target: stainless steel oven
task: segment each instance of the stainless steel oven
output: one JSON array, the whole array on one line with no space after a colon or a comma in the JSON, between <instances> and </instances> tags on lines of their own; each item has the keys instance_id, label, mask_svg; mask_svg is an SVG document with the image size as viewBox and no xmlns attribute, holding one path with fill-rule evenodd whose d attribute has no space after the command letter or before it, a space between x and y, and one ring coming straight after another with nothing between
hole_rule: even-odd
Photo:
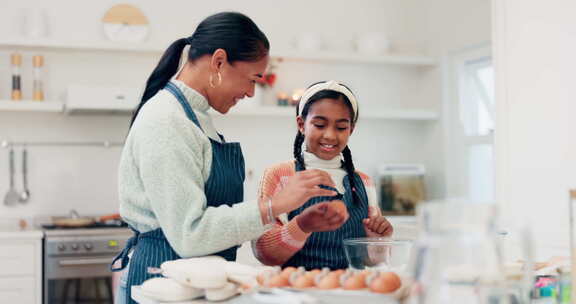
<instances>
[{"instance_id":1,"label":"stainless steel oven","mask_svg":"<svg viewBox=\"0 0 576 304\"><path fill-rule=\"evenodd\" d=\"M111 273L109 269L109 265L115 255L124 248L127 240L132 234L128 228L115 228L93 227L91 228L63 229L59 228L45 229L45 235L43 251L44 282L43 286L44 298L44 304L61 303L113 303L113 296L111 278Z\"/></svg>"}]
</instances>

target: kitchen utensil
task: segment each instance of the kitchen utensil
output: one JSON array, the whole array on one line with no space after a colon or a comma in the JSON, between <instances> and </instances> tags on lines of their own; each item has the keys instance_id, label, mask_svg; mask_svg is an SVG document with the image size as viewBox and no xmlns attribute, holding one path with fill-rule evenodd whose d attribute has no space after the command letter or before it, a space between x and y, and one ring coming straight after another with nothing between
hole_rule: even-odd
<instances>
[{"instance_id":1,"label":"kitchen utensil","mask_svg":"<svg viewBox=\"0 0 576 304\"><path fill-rule=\"evenodd\" d=\"M8 206L12 206L18 203L19 198L19 194L16 190L14 186L14 170L15 172L14 163L14 152L13 148L10 148L9 155L9 178L10 182L8 191L5 196L4 199L4 204Z\"/></svg>"},{"instance_id":2,"label":"kitchen utensil","mask_svg":"<svg viewBox=\"0 0 576 304\"><path fill-rule=\"evenodd\" d=\"M64 227L83 227L91 225L95 223L95 219L91 217L81 217L76 210L72 209L68 217L53 217L53 223L55 226Z\"/></svg>"},{"instance_id":3,"label":"kitchen utensil","mask_svg":"<svg viewBox=\"0 0 576 304\"><path fill-rule=\"evenodd\" d=\"M27 173L27 150L25 146L22 151L22 169L23 185L23 189L21 193L20 192L19 201L21 203L25 203L29 200L30 196L30 192L28 188Z\"/></svg>"},{"instance_id":4,"label":"kitchen utensil","mask_svg":"<svg viewBox=\"0 0 576 304\"><path fill-rule=\"evenodd\" d=\"M412 246L412 242L407 240L395 240L388 238L352 238L343 240L343 245L348 262L350 267L356 269L374 269L386 271L404 272L408 263Z\"/></svg>"}]
</instances>

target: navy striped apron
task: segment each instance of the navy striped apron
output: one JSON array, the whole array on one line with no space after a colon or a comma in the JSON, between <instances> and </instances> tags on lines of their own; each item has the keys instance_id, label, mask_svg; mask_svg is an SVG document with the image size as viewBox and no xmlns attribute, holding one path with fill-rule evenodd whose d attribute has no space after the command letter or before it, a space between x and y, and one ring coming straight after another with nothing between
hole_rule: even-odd
<instances>
[{"instance_id":1,"label":"navy striped apron","mask_svg":"<svg viewBox=\"0 0 576 304\"><path fill-rule=\"evenodd\" d=\"M346 204L350 218L341 227L334 231L318 232L313 232L306 241L305 245L282 266L284 267L291 266L295 267L304 266L307 270L314 269L319 269L326 267L333 269L341 269L349 267L345 255L342 240L347 238L366 237L363 223L363 219L368 218L368 199L364 185L359 175L355 173L354 175L357 194L360 200L360 204L354 204L353 199L352 192L348 178L345 176L343 182L345 190L342 201ZM288 219L291 220L307 208L315 204L328 200L333 200L333 197L315 197L306 202L304 205L288 214ZM303 169L297 162L296 167L296 171L300 171Z\"/></svg>"},{"instance_id":2,"label":"navy striped apron","mask_svg":"<svg viewBox=\"0 0 576 304\"><path fill-rule=\"evenodd\" d=\"M243 200L243 184L245 177L245 166L242 151L239 143L226 143L223 136L219 134L222 144L210 138L212 150L212 162L210 174L204 189L207 201L207 206L215 207L225 204L230 206ZM143 233L134 230L134 235L127 243L126 248L114 259L113 263L121 259L121 267L111 271L118 271L124 269L130 261L127 282L126 303L135 303L131 298L131 286L141 284L146 280L160 275L147 273L147 267L159 267L163 262L181 258L172 248L160 228ZM182 92L174 84L169 82L165 88L176 97L190 120L202 130L197 118ZM235 261L238 245L214 254L231 261ZM128 258L129 251L133 249L132 257Z\"/></svg>"}]
</instances>

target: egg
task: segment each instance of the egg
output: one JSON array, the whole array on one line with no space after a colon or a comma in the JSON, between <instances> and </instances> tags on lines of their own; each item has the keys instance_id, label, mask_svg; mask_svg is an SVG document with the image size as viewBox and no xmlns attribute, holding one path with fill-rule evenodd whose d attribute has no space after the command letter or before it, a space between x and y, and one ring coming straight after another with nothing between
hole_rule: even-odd
<instances>
[{"instance_id":1,"label":"egg","mask_svg":"<svg viewBox=\"0 0 576 304\"><path fill-rule=\"evenodd\" d=\"M290 286L288 279L286 278L281 274L277 275L275 275L270 278L266 283L265 281L265 286L268 287L272 288L275 287L285 287Z\"/></svg>"},{"instance_id":2,"label":"egg","mask_svg":"<svg viewBox=\"0 0 576 304\"><path fill-rule=\"evenodd\" d=\"M293 281L292 287L297 288L309 288L314 286L314 282L313 278L310 277L305 275L302 275L298 277Z\"/></svg>"},{"instance_id":3,"label":"egg","mask_svg":"<svg viewBox=\"0 0 576 304\"><path fill-rule=\"evenodd\" d=\"M281 273L282 276L288 280L290 277L290 276L292 273L297 271L298 270L294 267L289 266L289 267L284 268Z\"/></svg>"},{"instance_id":4,"label":"egg","mask_svg":"<svg viewBox=\"0 0 576 304\"><path fill-rule=\"evenodd\" d=\"M340 287L339 280L339 275L335 275L332 273L330 273L319 280L318 284L316 286L320 289L335 289L339 287Z\"/></svg>"},{"instance_id":5,"label":"egg","mask_svg":"<svg viewBox=\"0 0 576 304\"><path fill-rule=\"evenodd\" d=\"M264 286L267 281L273 276L280 273L281 270L280 267L272 267L274 268L269 268L264 270L257 274L256 279L259 285Z\"/></svg>"},{"instance_id":6,"label":"egg","mask_svg":"<svg viewBox=\"0 0 576 304\"><path fill-rule=\"evenodd\" d=\"M365 280L365 276L361 274L355 274L357 275L352 275L345 280L342 287L346 290L357 290L366 288Z\"/></svg>"},{"instance_id":7,"label":"egg","mask_svg":"<svg viewBox=\"0 0 576 304\"><path fill-rule=\"evenodd\" d=\"M314 279L316 276L317 275L321 273L322 271L319 269L314 269L305 273L305 276L310 277L312 279Z\"/></svg>"},{"instance_id":8,"label":"egg","mask_svg":"<svg viewBox=\"0 0 576 304\"><path fill-rule=\"evenodd\" d=\"M401 286L401 282L400 278L396 273L390 272L384 272L370 282L370 290L374 292L381 293L388 293L396 291Z\"/></svg>"},{"instance_id":9,"label":"egg","mask_svg":"<svg viewBox=\"0 0 576 304\"><path fill-rule=\"evenodd\" d=\"M348 214L346 205L341 201L335 201L331 203L331 207L332 205L340 215L344 216Z\"/></svg>"}]
</instances>

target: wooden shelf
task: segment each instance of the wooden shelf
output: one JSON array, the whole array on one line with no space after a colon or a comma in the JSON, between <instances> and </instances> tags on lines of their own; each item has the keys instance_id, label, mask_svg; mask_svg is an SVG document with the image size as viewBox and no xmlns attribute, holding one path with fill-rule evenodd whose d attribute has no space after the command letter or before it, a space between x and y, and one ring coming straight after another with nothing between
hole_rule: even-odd
<instances>
[{"instance_id":1,"label":"wooden shelf","mask_svg":"<svg viewBox=\"0 0 576 304\"><path fill-rule=\"evenodd\" d=\"M23 100L19 101L7 100L0 100L0 111L9 111L32 112L52 112L54 113L63 112L64 106L62 102L56 101L43 101Z\"/></svg>"},{"instance_id":2,"label":"wooden shelf","mask_svg":"<svg viewBox=\"0 0 576 304\"><path fill-rule=\"evenodd\" d=\"M436 112L429 110L423 110L415 109L413 110L397 110L375 111L365 112L361 113L361 119L390 120L401 120L424 121L433 121L438 119L438 115ZM229 113L225 116L250 117L296 117L295 108L286 106L287 107L263 106L259 107L256 106L252 107L239 107L231 109ZM217 112L213 111L216 117L222 117L223 115Z\"/></svg>"},{"instance_id":3,"label":"wooden shelf","mask_svg":"<svg viewBox=\"0 0 576 304\"><path fill-rule=\"evenodd\" d=\"M106 41L86 42L73 42L61 41L50 39L0 39L0 48L9 48L25 50L50 49L68 51L95 51L118 52L131 52L158 55L162 54L169 44L162 45L147 43L123 43ZM433 66L437 64L437 58L426 56L394 54L384 55L368 55L357 53L320 52L312 53L286 52L284 53L272 53L272 57L282 61L334 62L356 64L383 64L417 66Z\"/></svg>"}]
</instances>

